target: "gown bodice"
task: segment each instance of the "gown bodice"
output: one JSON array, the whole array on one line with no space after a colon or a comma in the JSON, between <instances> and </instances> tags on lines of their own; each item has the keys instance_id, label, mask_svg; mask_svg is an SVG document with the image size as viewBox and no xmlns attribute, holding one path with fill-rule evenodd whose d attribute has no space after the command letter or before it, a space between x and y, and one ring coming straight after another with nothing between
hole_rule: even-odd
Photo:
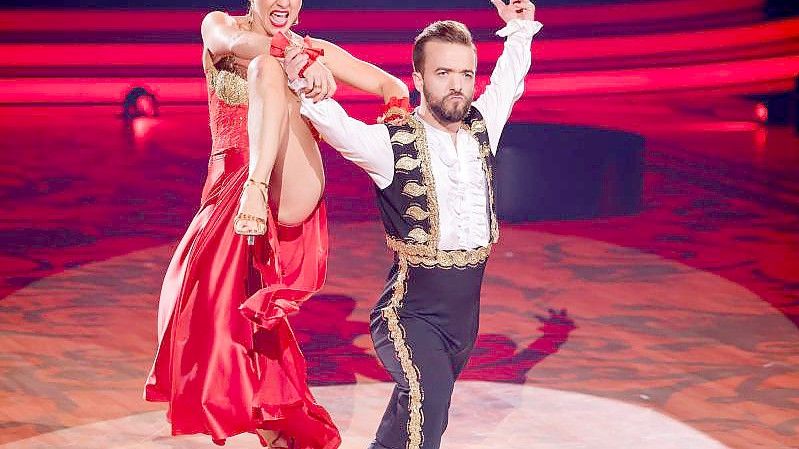
<instances>
[{"instance_id":1,"label":"gown bodice","mask_svg":"<svg viewBox=\"0 0 799 449\"><path fill-rule=\"evenodd\" d=\"M212 155L232 151L246 151L248 147L247 131L248 91L247 81L234 64L232 56L223 58L215 65L206 51L206 78L208 95L210 126L212 141Z\"/></svg>"}]
</instances>

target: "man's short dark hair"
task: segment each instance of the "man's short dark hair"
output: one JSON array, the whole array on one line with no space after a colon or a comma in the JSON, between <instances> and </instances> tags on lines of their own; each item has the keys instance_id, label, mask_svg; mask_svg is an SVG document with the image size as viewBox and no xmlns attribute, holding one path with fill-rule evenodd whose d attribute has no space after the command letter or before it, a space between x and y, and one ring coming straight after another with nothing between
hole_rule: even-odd
<instances>
[{"instance_id":1,"label":"man's short dark hair","mask_svg":"<svg viewBox=\"0 0 799 449\"><path fill-rule=\"evenodd\" d=\"M415 71L421 73L423 70L425 51L425 44L430 41L436 41L466 45L476 49L473 42L472 36L468 28L462 23L451 20L445 20L441 21L437 21L429 25L416 37L413 48L413 66Z\"/></svg>"}]
</instances>

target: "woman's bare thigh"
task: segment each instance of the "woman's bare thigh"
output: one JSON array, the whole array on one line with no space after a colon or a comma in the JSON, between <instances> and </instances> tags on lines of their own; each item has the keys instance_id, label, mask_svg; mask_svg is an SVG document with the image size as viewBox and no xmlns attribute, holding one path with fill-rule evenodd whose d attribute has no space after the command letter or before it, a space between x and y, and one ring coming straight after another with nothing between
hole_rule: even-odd
<instances>
[{"instance_id":1,"label":"woman's bare thigh","mask_svg":"<svg viewBox=\"0 0 799 449\"><path fill-rule=\"evenodd\" d=\"M277 207L278 221L283 224L291 225L303 222L316 208L322 196L325 184L324 172L321 155L317 144L304 120L299 115L294 104L289 107L289 124L288 141L285 148L278 153L272 173L270 184L270 197Z\"/></svg>"}]
</instances>

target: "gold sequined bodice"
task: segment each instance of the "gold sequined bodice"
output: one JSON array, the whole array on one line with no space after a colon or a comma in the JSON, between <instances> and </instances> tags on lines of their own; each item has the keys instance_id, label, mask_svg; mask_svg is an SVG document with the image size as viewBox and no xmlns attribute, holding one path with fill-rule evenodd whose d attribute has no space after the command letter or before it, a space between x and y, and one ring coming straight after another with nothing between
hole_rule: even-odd
<instances>
[{"instance_id":1,"label":"gold sequined bodice","mask_svg":"<svg viewBox=\"0 0 799 449\"><path fill-rule=\"evenodd\" d=\"M211 63L206 73L206 76L209 86L219 98L229 105L234 106L247 103L247 88L246 71L236 64L234 56L230 55L222 58L215 64Z\"/></svg>"},{"instance_id":2,"label":"gold sequined bodice","mask_svg":"<svg viewBox=\"0 0 799 449\"><path fill-rule=\"evenodd\" d=\"M210 125L212 141L212 154L233 150L239 150L246 149L248 145L247 132L248 91L246 76L231 56L223 57L215 65L206 51L206 80L208 89Z\"/></svg>"}]
</instances>

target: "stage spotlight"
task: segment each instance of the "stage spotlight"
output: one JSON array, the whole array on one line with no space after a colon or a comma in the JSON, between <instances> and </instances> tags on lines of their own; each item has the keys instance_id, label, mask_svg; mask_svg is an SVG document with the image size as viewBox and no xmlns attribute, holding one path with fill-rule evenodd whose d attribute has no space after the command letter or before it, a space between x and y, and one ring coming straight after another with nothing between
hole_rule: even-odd
<instances>
[{"instance_id":1,"label":"stage spotlight","mask_svg":"<svg viewBox=\"0 0 799 449\"><path fill-rule=\"evenodd\" d=\"M760 102L755 105L755 115L758 120L762 123L768 123L768 108L765 103Z\"/></svg>"},{"instance_id":2,"label":"stage spotlight","mask_svg":"<svg viewBox=\"0 0 799 449\"><path fill-rule=\"evenodd\" d=\"M158 103L155 95L143 87L133 87L126 95L123 102L123 116L127 119L133 119L139 117L151 117L158 116Z\"/></svg>"}]
</instances>

